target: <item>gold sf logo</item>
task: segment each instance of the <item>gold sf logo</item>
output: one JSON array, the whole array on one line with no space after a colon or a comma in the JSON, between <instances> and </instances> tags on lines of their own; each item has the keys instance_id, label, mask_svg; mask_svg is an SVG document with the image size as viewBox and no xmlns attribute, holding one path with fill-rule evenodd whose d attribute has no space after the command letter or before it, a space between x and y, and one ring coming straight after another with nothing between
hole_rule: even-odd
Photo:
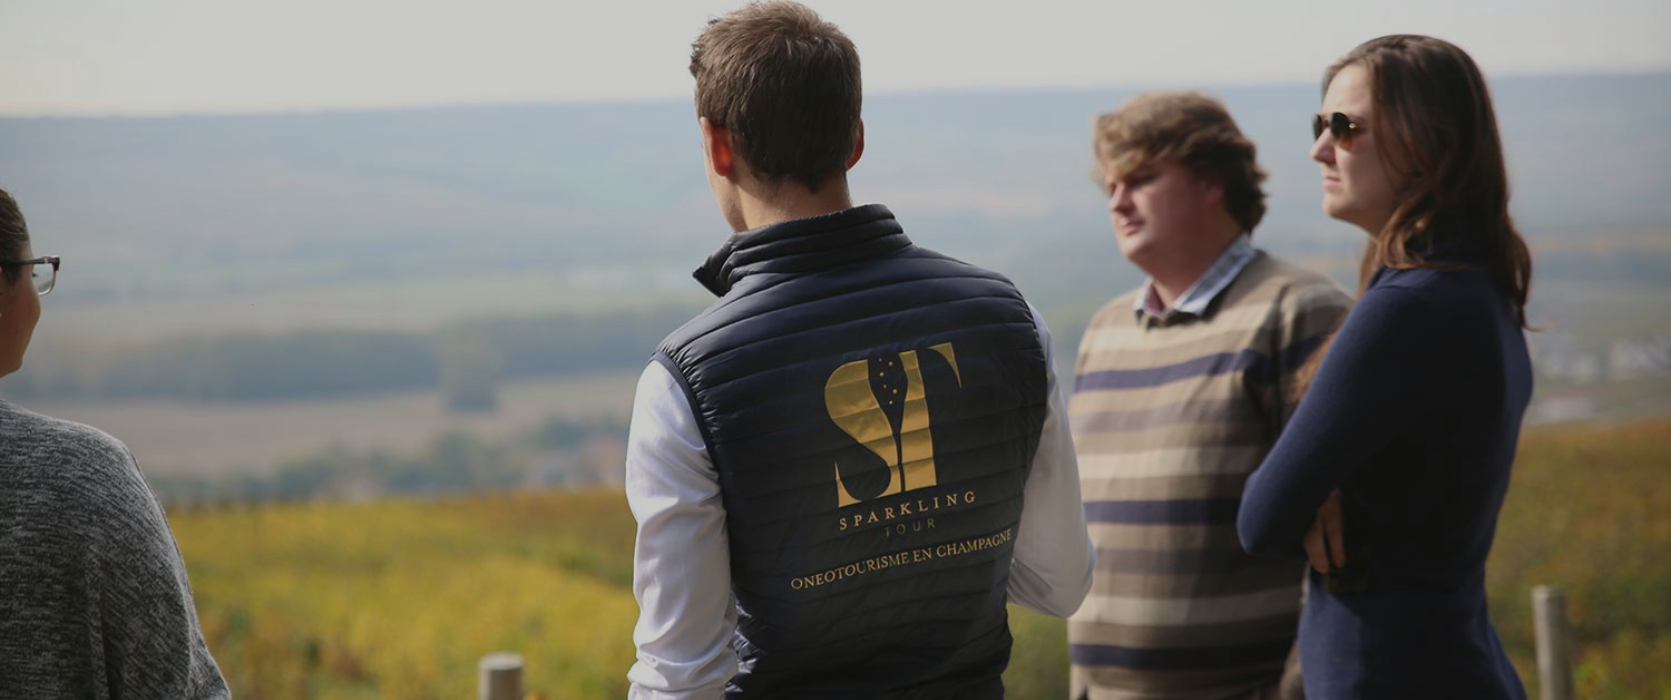
<instances>
[{"instance_id":1,"label":"gold sf logo","mask_svg":"<svg viewBox=\"0 0 1671 700\"><path fill-rule=\"evenodd\" d=\"M904 374L905 391L884 384L884 397L879 399L872 387L869 360L857 360L843 365L833 372L825 386L826 409L833 421L852 438L882 459L888 470L888 485L877 497L885 496L936 485L937 477L930 426L931 420L917 351L911 350L899 354L898 363ZM840 466L835 465L838 508L859 503L842 480ZM951 343L941 343L927 349L942 356L950 365L960 388L961 379ZM897 432L889 413L899 418Z\"/></svg>"}]
</instances>

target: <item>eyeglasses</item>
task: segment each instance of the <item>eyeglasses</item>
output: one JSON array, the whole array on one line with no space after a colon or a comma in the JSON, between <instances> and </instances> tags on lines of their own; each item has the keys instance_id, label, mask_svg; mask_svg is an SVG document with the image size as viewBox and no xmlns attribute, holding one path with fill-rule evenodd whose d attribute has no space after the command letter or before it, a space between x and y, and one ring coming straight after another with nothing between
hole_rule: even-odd
<instances>
[{"instance_id":1,"label":"eyeglasses","mask_svg":"<svg viewBox=\"0 0 1671 700\"><path fill-rule=\"evenodd\" d=\"M51 292L55 285L56 278L61 262L61 256L43 256L25 260L0 262L0 268L9 271L16 267L26 265L31 266L31 274L32 282L39 296L44 296Z\"/></svg>"},{"instance_id":2,"label":"eyeglasses","mask_svg":"<svg viewBox=\"0 0 1671 700\"><path fill-rule=\"evenodd\" d=\"M1312 128L1314 141L1319 138L1325 130L1329 131L1337 143L1344 147L1350 147L1350 143L1353 138L1364 133L1366 127L1353 121L1346 115L1340 112L1335 112L1326 117L1320 114L1314 114Z\"/></svg>"}]
</instances>

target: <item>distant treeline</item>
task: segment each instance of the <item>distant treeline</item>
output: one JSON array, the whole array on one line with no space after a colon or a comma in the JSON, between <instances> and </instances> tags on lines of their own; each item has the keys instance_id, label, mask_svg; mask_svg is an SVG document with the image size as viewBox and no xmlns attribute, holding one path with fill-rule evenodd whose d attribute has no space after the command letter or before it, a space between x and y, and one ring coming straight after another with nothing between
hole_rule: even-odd
<instances>
[{"instance_id":1,"label":"distant treeline","mask_svg":"<svg viewBox=\"0 0 1671 700\"><path fill-rule=\"evenodd\" d=\"M585 373L641 365L648 359L658 341L692 315L692 307L667 307L605 314L572 314L463 320L430 332L338 329L308 329L277 333L240 332L180 337L143 344L86 346L58 344L29 355L28 370L7 378L0 387L6 395L18 398L153 398L246 401L324 397L441 387L457 408L475 408L491 402L494 384L500 380Z\"/></svg>"},{"instance_id":2,"label":"distant treeline","mask_svg":"<svg viewBox=\"0 0 1671 700\"><path fill-rule=\"evenodd\" d=\"M415 454L395 453L385 450L357 450L334 444L282 462L272 473L235 476L150 476L147 481L169 507L313 500L335 500L577 486L621 483L626 425L618 420L570 421L553 417L540 425L506 439L488 440L470 433L454 431L438 435Z\"/></svg>"},{"instance_id":3,"label":"distant treeline","mask_svg":"<svg viewBox=\"0 0 1671 700\"><path fill-rule=\"evenodd\" d=\"M686 303L607 313L568 313L534 316L465 319L430 331L350 329L301 329L278 333L243 331L177 337L145 343L42 343L28 356L26 369L0 381L0 395L21 399L128 398L239 401L321 398L415 389L441 389L449 406L463 410L491 408L499 381L588 373L640 366L647 361L656 343L699 309ZM999 254L970 260L1008 273L1036 306L1045 312L1055 343L1059 365L1069 367L1085 324L1101 303L1141 283L1142 275L1119 257L1111 242L1081 241L1052 255ZM1544 283L1605 280L1610 284L1633 283L1664 289L1671 284L1671 251L1627 246L1617 250L1562 249L1536 258L1532 304L1535 316L1568 300L1539 293ZM1355 271L1331 269L1337 281L1355 288ZM1345 262L1356 258L1349 252L1338 257Z\"/></svg>"}]
</instances>

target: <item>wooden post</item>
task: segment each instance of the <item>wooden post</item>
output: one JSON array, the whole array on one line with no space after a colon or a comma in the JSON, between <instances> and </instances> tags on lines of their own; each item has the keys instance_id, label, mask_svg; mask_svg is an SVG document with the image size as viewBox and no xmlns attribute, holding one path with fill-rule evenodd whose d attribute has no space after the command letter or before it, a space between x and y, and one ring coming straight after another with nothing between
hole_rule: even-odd
<instances>
[{"instance_id":1,"label":"wooden post","mask_svg":"<svg viewBox=\"0 0 1671 700\"><path fill-rule=\"evenodd\" d=\"M508 652L497 652L483 656L478 663L479 675L478 696L479 700L520 700L523 696L523 659L521 655Z\"/></svg>"},{"instance_id":2,"label":"wooden post","mask_svg":"<svg viewBox=\"0 0 1671 700\"><path fill-rule=\"evenodd\" d=\"M1538 585L1532 591L1537 652L1538 674L1541 700L1573 700L1574 694L1571 664L1572 654L1564 591L1557 587Z\"/></svg>"}]
</instances>

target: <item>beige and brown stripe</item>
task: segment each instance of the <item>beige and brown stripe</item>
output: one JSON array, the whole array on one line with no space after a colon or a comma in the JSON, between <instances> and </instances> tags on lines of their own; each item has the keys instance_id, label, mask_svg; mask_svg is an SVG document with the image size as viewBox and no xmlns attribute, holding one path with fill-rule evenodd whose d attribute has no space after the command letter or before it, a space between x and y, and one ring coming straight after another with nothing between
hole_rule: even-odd
<instances>
[{"instance_id":1,"label":"beige and brown stripe","mask_svg":"<svg viewBox=\"0 0 1671 700\"><path fill-rule=\"evenodd\" d=\"M1350 299L1340 287L1322 276L1280 261L1260 252L1200 315L1174 314L1162 320L1133 312L1134 291L1103 306L1082 340L1070 408L1088 523L1098 554L1092 593L1068 625L1075 697L1169 699L1235 697L1276 682L1294 638L1303 568L1257 559L1241 551L1234 526L1244 482L1270 448L1293 408L1283 401L1297 369L1345 315Z\"/></svg>"}]
</instances>

